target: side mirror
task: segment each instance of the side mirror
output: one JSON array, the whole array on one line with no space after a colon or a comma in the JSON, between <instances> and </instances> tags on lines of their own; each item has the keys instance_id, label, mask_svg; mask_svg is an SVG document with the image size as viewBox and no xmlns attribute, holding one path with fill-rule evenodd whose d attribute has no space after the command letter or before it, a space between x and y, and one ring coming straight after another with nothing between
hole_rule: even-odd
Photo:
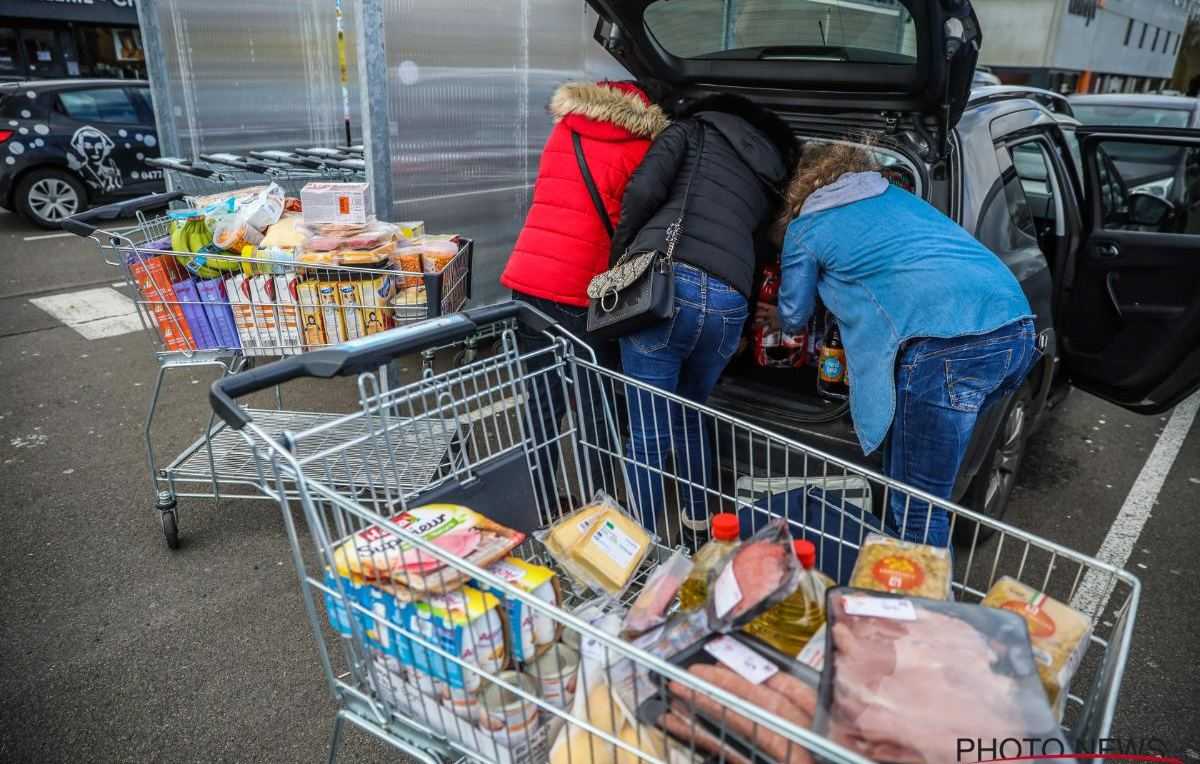
<instances>
[{"instance_id":1,"label":"side mirror","mask_svg":"<svg viewBox=\"0 0 1200 764\"><path fill-rule=\"evenodd\" d=\"M1131 193L1129 197L1129 219L1132 224L1153 229L1158 229L1169 219L1175 208L1174 203L1149 193L1139 191Z\"/></svg>"}]
</instances>

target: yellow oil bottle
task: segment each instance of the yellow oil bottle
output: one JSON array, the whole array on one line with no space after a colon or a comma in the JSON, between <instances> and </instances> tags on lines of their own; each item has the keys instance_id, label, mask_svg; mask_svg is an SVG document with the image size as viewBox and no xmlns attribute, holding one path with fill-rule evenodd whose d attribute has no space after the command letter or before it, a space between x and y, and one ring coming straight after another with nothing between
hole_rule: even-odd
<instances>
[{"instance_id":1,"label":"yellow oil bottle","mask_svg":"<svg viewBox=\"0 0 1200 764\"><path fill-rule=\"evenodd\" d=\"M713 516L710 525L710 539L695 555L691 572L681 587L679 592L680 610L685 611L696 610L704 606L707 598L707 581L709 572L730 551L738 544L740 531L737 515L730 513L720 513Z\"/></svg>"},{"instance_id":2,"label":"yellow oil bottle","mask_svg":"<svg viewBox=\"0 0 1200 764\"><path fill-rule=\"evenodd\" d=\"M787 655L795 656L825 622L825 591L836 584L816 568L816 548L812 542L805 540L793 541L794 550L804 570L796 590L788 597L746 625L744 631L753 635Z\"/></svg>"}]
</instances>

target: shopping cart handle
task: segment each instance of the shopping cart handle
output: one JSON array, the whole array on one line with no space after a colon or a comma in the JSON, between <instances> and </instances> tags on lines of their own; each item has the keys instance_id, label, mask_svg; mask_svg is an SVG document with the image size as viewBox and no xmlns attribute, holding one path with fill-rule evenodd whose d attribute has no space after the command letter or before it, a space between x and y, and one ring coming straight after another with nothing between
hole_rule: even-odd
<instances>
[{"instance_id":1,"label":"shopping cart handle","mask_svg":"<svg viewBox=\"0 0 1200 764\"><path fill-rule=\"evenodd\" d=\"M184 197L184 192L165 192L131 199L91 209L65 219L61 224L63 229L82 237L90 237L98 226L94 223L116 220L129 217L137 212L165 207L170 203Z\"/></svg>"}]
</instances>

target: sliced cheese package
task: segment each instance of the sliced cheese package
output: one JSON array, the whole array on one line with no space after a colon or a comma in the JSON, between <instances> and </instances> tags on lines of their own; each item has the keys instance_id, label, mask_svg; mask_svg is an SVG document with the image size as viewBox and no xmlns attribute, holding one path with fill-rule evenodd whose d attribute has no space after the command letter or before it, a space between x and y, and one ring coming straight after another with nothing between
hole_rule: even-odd
<instances>
[{"instance_id":1,"label":"sliced cheese package","mask_svg":"<svg viewBox=\"0 0 1200 764\"><path fill-rule=\"evenodd\" d=\"M1005 576L996 581L982 601L983 606L1012 611L1022 616L1026 621L1039 676L1058 719L1062 718L1069 684L1083 657L1089 643L1092 630L1092 622L1087 616L1015 579Z\"/></svg>"},{"instance_id":2,"label":"sliced cheese package","mask_svg":"<svg viewBox=\"0 0 1200 764\"><path fill-rule=\"evenodd\" d=\"M577 581L595 591L616 597L623 593L649 552L652 544L651 536L615 499L599 491L590 503L561 519L538 537L564 569Z\"/></svg>"}]
</instances>

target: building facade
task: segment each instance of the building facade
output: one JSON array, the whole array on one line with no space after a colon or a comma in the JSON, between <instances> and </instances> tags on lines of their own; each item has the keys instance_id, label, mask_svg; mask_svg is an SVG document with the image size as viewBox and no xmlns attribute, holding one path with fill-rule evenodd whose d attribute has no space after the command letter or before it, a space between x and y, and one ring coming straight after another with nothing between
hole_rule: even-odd
<instances>
[{"instance_id":1,"label":"building facade","mask_svg":"<svg viewBox=\"0 0 1200 764\"><path fill-rule=\"evenodd\" d=\"M984 43L979 62L990 66L1004 83L1038 86L1062 92L1153 92L1170 86L1193 0L972 0L983 30Z\"/></svg>"},{"instance_id":2,"label":"building facade","mask_svg":"<svg viewBox=\"0 0 1200 764\"><path fill-rule=\"evenodd\" d=\"M95 77L144 79L146 72L135 0L0 0L0 81L55 78Z\"/></svg>"}]
</instances>

